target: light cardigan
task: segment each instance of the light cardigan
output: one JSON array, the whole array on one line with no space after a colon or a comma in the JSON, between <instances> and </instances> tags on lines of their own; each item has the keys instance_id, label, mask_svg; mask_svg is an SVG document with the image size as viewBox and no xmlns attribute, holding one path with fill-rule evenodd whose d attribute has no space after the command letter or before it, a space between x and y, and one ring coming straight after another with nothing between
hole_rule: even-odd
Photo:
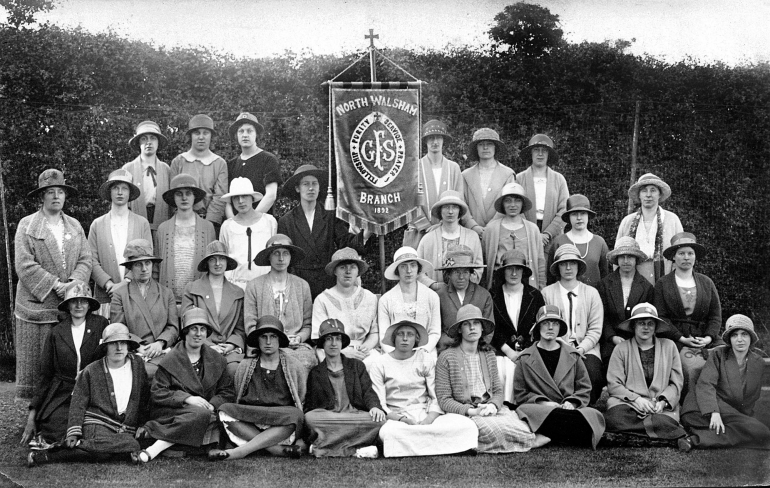
<instances>
[{"instance_id":1,"label":"light cardigan","mask_svg":"<svg viewBox=\"0 0 770 488\"><path fill-rule=\"evenodd\" d=\"M599 344L602 332L604 319L604 311L602 302L598 292L595 288L579 282L577 287L572 291L580 298L574 311L576 323L572 325L578 342L577 347L583 350L585 354L591 354L601 360ZM542 292L546 305L555 305L561 310L566 322L569 323L569 309L565 310L560 291L560 285L558 282L544 288Z\"/></svg>"},{"instance_id":2,"label":"light cardigan","mask_svg":"<svg viewBox=\"0 0 770 488\"><path fill-rule=\"evenodd\" d=\"M287 335L297 335L305 328L310 335L312 318L312 300L309 286L306 281L294 275L289 274L285 291L286 304L282 315L276 307L268 274L252 279L246 286L244 301L244 323L247 334L256 327L257 319L265 315L272 315L280 319L284 326L284 330Z\"/></svg>"},{"instance_id":3,"label":"light cardigan","mask_svg":"<svg viewBox=\"0 0 770 488\"><path fill-rule=\"evenodd\" d=\"M164 260L159 264L159 283L171 290L175 289L175 280L174 239L176 215L162 224L158 230L158 248L155 255ZM193 281L198 279L204 274L197 270L197 264L204 258L206 251L206 246L212 241L216 239L215 231L212 223L195 214L195 225L194 242L195 246L193 258Z\"/></svg>"},{"instance_id":4,"label":"light cardigan","mask_svg":"<svg viewBox=\"0 0 770 488\"><path fill-rule=\"evenodd\" d=\"M546 200L544 209L542 225L543 233L549 234L553 238L562 233L566 223L560 218L566 209L566 204L569 194L567 183L562 174L546 167ZM525 218L532 223L537 224L535 184L531 166L516 175L516 181L524 188L526 195L532 203L532 207L524 213Z\"/></svg>"},{"instance_id":5,"label":"light cardigan","mask_svg":"<svg viewBox=\"0 0 770 488\"><path fill-rule=\"evenodd\" d=\"M295 406L302 412L307 390L307 369L297 360L292 357L282 350L278 351L280 364ZM256 357L241 361L236 371L234 378L236 397L236 403L240 403L240 401L247 392L253 375L255 371L260 365L260 357L258 352Z\"/></svg>"},{"instance_id":6,"label":"light cardigan","mask_svg":"<svg viewBox=\"0 0 770 488\"><path fill-rule=\"evenodd\" d=\"M469 207L469 211L461 220L462 225L470 229L477 226L486 227L489 222L499 215L494 206L496 199L501 195L502 189L507 183L515 182L515 173L509 168L498 162L490 182L490 186L482 192L478 163L462 172L464 184L464 194L465 200Z\"/></svg>"},{"instance_id":7,"label":"light cardigan","mask_svg":"<svg viewBox=\"0 0 770 488\"><path fill-rule=\"evenodd\" d=\"M676 346L671 340L658 338L654 338L655 358L655 369L652 383L647 386L639 353L639 345L634 337L617 345L613 351L609 364L607 374L607 386L610 396L607 402L607 409L620 405L627 405L641 414L633 403L639 396L655 402L661 397L665 398L669 404L661 413L678 420L679 416L679 402L683 381L683 373L680 356Z\"/></svg>"},{"instance_id":8,"label":"light cardigan","mask_svg":"<svg viewBox=\"0 0 770 488\"><path fill-rule=\"evenodd\" d=\"M160 224L164 222L170 218L171 214L169 207L161 195L170 188L170 168L168 164L156 158L155 168L156 174L156 198L155 207L153 215L153 223L150 225L152 230L157 230ZM140 190L140 197L128 204L130 210L140 216L147 218L147 210L144 198L143 182L144 174L140 158L138 155L137 158L121 167L132 174L133 182Z\"/></svg>"},{"instance_id":9,"label":"light cardigan","mask_svg":"<svg viewBox=\"0 0 770 488\"><path fill-rule=\"evenodd\" d=\"M542 289L546 284L546 269L544 252L541 234L536 225L522 218L527 236L527 264L532 273L529 280L529 285L537 289ZM485 285L487 289L491 289L493 282L493 274L497 267L497 250L499 245L500 235L503 219L495 219L486 226L482 239L482 246L487 267L485 271L486 272Z\"/></svg>"},{"instance_id":10,"label":"light cardigan","mask_svg":"<svg viewBox=\"0 0 770 488\"><path fill-rule=\"evenodd\" d=\"M672 268L672 262L665 259L662 254L664 250L670 247L670 242L672 237L677 234L683 232L683 227L677 215L660 207L663 228L663 232L661 250L661 258L664 262L664 274L668 274ZM648 260L641 263L637 263L637 272L646 278L651 284L655 285L656 280L652 256L648 256ZM623 218L618 229L616 240L624 236L637 237L631 234L630 229L637 212L636 211Z\"/></svg>"},{"instance_id":11,"label":"light cardigan","mask_svg":"<svg viewBox=\"0 0 770 488\"><path fill-rule=\"evenodd\" d=\"M434 266L434 269L443 265L444 258L442 236L442 227L438 225L424 236L421 240L417 248L417 253L419 257L428 261ZM460 226L460 231L459 244L466 246L473 252L474 257L473 264L483 264L483 254L480 240L477 233L467 228ZM443 283L443 271L436 270L430 276L425 273L421 273L418 279L424 285L429 286L436 282ZM482 269L476 269L470 278L475 284L480 281Z\"/></svg>"},{"instance_id":12,"label":"light cardigan","mask_svg":"<svg viewBox=\"0 0 770 488\"><path fill-rule=\"evenodd\" d=\"M383 352L388 353L393 351L394 347L384 344L383 340L388 329L391 325L403 320L408 320L416 322L425 327L428 333L428 343L421 347L428 352L435 354L435 349L441 334L441 324L440 303L438 295L432 290L418 282L417 287L417 298L415 304L417 308L417 316L413 318L406 314L404 308L405 304L399 284L396 285L381 297L378 304L378 325L381 345Z\"/></svg>"},{"instance_id":13,"label":"light cardigan","mask_svg":"<svg viewBox=\"0 0 770 488\"><path fill-rule=\"evenodd\" d=\"M14 313L17 318L32 323L58 323L58 306L61 301L53 289L57 281L64 283L77 280L85 283L89 281L92 266L91 251L80 223L75 219L62 213L63 225L63 250L60 249L55 237L47 227L46 218L42 210L25 217L19 222L14 239L15 261L15 270L19 279L16 290Z\"/></svg>"},{"instance_id":14,"label":"light cardigan","mask_svg":"<svg viewBox=\"0 0 770 488\"><path fill-rule=\"evenodd\" d=\"M472 389L465 371L463 354L459 347L453 347L443 351L438 360L436 368L436 394L439 405L444 412L466 416L469 409L473 407L470 393ZM494 352L491 350L478 352L485 391L490 397L487 402L495 405L499 411L503 403L503 390L501 385Z\"/></svg>"},{"instance_id":15,"label":"light cardigan","mask_svg":"<svg viewBox=\"0 0 770 488\"><path fill-rule=\"evenodd\" d=\"M419 229L437 224L440 221L431 215L431 208L439 198L440 194L448 190L453 190L463 194L464 190L464 184L459 165L457 163L442 156L440 184L440 188L438 192L436 190L436 183L431 165L427 155L420 159L421 171L421 179L426 198L426 203L422 207L424 212L418 212L418 216L411 224ZM424 215L429 215L429 221Z\"/></svg>"}]
</instances>

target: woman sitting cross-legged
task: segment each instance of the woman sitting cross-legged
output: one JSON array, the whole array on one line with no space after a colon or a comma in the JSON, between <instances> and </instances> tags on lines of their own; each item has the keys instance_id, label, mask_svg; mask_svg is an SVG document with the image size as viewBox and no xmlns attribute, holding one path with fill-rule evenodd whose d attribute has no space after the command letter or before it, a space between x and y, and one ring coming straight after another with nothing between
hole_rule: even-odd
<instances>
[{"instance_id":1,"label":"woman sitting cross-legged","mask_svg":"<svg viewBox=\"0 0 770 488\"><path fill-rule=\"evenodd\" d=\"M379 431L385 420L385 416L376 393L372 388L371 380L363 362L359 360L347 357L340 352L350 344L350 338L345 332L343 323L336 319L328 319L320 324L317 346L323 348L326 358L317 366L312 369L308 377L305 416L308 427L311 432L311 441L310 452L316 457L377 457L378 453L375 443Z\"/></svg>"},{"instance_id":2,"label":"woman sitting cross-legged","mask_svg":"<svg viewBox=\"0 0 770 488\"><path fill-rule=\"evenodd\" d=\"M483 317L479 308L470 304L458 309L456 322L450 327L448 334L454 338L454 345L440 355L436 369L436 389L439 406L446 412L459 414L472 418L479 430L478 451L484 453L525 452L538 445L536 437L525 423L520 420L516 414L503 405L503 392L498 375L495 355L492 348L486 344L482 337L493 333L494 323L490 320ZM541 436L541 446L548 440Z\"/></svg>"},{"instance_id":3,"label":"woman sitting cross-legged","mask_svg":"<svg viewBox=\"0 0 770 488\"><path fill-rule=\"evenodd\" d=\"M182 339L161 361L152 383L152 403L151 420L144 425L147 432L156 442L146 449L131 456L135 464L147 463L165 450L176 444L194 447L206 446L219 441L219 432L216 411L220 406L234 399L233 380L227 372L227 362L222 355L205 345L206 338L217 330L208 321L207 312L198 308L192 308L183 315Z\"/></svg>"},{"instance_id":4,"label":"woman sitting cross-legged","mask_svg":"<svg viewBox=\"0 0 770 488\"><path fill-rule=\"evenodd\" d=\"M283 323L275 316L265 315L257 320L255 328L247 336L247 346L257 348L257 356L241 362L235 376L237 396L235 403L228 403L220 407L219 416L230 439L237 447L225 450L214 450L209 453L209 459L215 461L242 458L261 449L275 456L300 457L304 446L300 437L304 424L303 405L306 393L307 375L305 367L283 348L289 347L289 338L284 331Z\"/></svg>"},{"instance_id":5,"label":"woman sitting cross-legged","mask_svg":"<svg viewBox=\"0 0 770 488\"><path fill-rule=\"evenodd\" d=\"M79 375L72 396L65 444L66 448L47 451L31 451L28 455L28 468L45 462L104 461L118 454L127 454L137 451L140 447L136 438L140 436L148 413L149 397L149 382L146 375L142 358L132 353L139 347L138 338L130 334L128 329L124 324L114 323L104 328L100 348L107 352L105 357L88 365Z\"/></svg>"}]
</instances>

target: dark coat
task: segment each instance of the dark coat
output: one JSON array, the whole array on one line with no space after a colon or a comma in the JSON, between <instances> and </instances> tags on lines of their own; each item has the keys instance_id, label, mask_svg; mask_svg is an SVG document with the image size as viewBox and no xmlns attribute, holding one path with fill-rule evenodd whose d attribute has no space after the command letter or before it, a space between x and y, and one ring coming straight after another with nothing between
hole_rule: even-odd
<instances>
[{"instance_id":1,"label":"dark coat","mask_svg":"<svg viewBox=\"0 0 770 488\"><path fill-rule=\"evenodd\" d=\"M382 409L377 395L373 390L371 380L363 362L359 360L341 355L346 389L351 406L359 410L367 412L373 408ZM305 413L316 409L335 410L335 393L329 378L326 359L310 371L307 382L307 392L305 400Z\"/></svg>"},{"instance_id":2,"label":"dark coat","mask_svg":"<svg viewBox=\"0 0 770 488\"><path fill-rule=\"evenodd\" d=\"M648 303L653 304L655 295L653 286L638 272L634 274L628 299L624 307L622 284L619 271L615 270L599 282L597 288L604 307L604 321L600 349L603 364L607 364L614 348L612 337L617 336L627 340L633 337L633 332L618 330L617 325L630 318L633 307L640 303Z\"/></svg>"},{"instance_id":3,"label":"dark coat","mask_svg":"<svg viewBox=\"0 0 770 488\"><path fill-rule=\"evenodd\" d=\"M216 344L229 343L245 350L244 308L244 291L224 278L220 308L217 314L214 294L209 279L208 274L204 274L201 278L187 285L182 301L180 312L182 315L188 310L194 307L200 308L206 311L209 321L217 326L218 332L214 332L207 339L207 344Z\"/></svg>"},{"instance_id":4,"label":"dark coat","mask_svg":"<svg viewBox=\"0 0 770 488\"><path fill-rule=\"evenodd\" d=\"M501 283L492 288L492 297L495 325L495 331L492 345L496 351L497 355L503 355L501 348L505 344L515 350L515 340L517 336L523 337L522 350L532 345L531 330L535 323L538 310L546 304L540 291L526 283L524 285L521 307L516 328L514 328L506 308L504 294Z\"/></svg>"},{"instance_id":5,"label":"dark coat","mask_svg":"<svg viewBox=\"0 0 770 488\"><path fill-rule=\"evenodd\" d=\"M493 313L492 298L489 292L482 286L478 284L470 282L467 289L462 303L460 303L457 293L451 283L441 285L437 293L439 297L442 330L441 337L437 345L437 352L439 353L453 345L454 340L447 335L448 330L456 321L457 312L463 305L472 304L478 307L481 311L484 318L495 321ZM487 341L491 341L491 337L486 337Z\"/></svg>"},{"instance_id":6,"label":"dark coat","mask_svg":"<svg viewBox=\"0 0 770 488\"><path fill-rule=\"evenodd\" d=\"M657 309L659 317L666 320L674 329L671 333L660 336L673 340L681 350L682 344L678 340L684 336L702 337L709 336L712 340L710 348L722 343L719 333L722 323L722 313L719 295L713 281L705 275L693 272L697 293L696 304L690 317L686 316L675 278L675 270L659 279L655 285L655 295L654 304Z\"/></svg>"}]
</instances>

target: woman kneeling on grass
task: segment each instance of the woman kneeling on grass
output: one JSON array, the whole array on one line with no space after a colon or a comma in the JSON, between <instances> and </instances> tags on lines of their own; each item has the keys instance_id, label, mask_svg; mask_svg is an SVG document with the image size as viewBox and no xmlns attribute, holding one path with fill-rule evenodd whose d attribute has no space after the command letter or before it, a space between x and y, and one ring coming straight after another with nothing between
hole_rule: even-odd
<instances>
[{"instance_id":1,"label":"woman kneeling on grass","mask_svg":"<svg viewBox=\"0 0 770 488\"><path fill-rule=\"evenodd\" d=\"M102 333L102 348L106 349L106 357L89 365L79 374L70 405L68 426L65 443L66 448L48 451L31 451L28 455L28 468L45 462L104 461L116 454L129 454L140 449L137 439L144 429L140 427L147 418L149 399L149 386L142 358L132 353L140 346L138 337L131 335L126 325L115 323L107 326Z\"/></svg>"}]
</instances>

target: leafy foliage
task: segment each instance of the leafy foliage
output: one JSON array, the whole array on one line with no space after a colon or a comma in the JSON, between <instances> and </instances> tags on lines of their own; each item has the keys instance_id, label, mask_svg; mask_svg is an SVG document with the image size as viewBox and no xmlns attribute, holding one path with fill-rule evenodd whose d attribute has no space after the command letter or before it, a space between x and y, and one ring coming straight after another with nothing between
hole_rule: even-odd
<instances>
[{"instance_id":1,"label":"leafy foliage","mask_svg":"<svg viewBox=\"0 0 770 488\"><path fill-rule=\"evenodd\" d=\"M18 29L22 25L32 24L35 20L35 15L40 12L47 12L53 9L59 0L0 0L0 4L7 12L7 20L9 24Z\"/></svg>"},{"instance_id":2,"label":"leafy foliage","mask_svg":"<svg viewBox=\"0 0 770 488\"><path fill-rule=\"evenodd\" d=\"M502 54L516 54L533 58L539 58L564 45L563 31L560 27L559 16L550 12L547 8L523 2L519 2L512 5L506 6L503 11L497 14L493 20L497 23L489 30L489 34L493 41L493 51Z\"/></svg>"}]
</instances>

